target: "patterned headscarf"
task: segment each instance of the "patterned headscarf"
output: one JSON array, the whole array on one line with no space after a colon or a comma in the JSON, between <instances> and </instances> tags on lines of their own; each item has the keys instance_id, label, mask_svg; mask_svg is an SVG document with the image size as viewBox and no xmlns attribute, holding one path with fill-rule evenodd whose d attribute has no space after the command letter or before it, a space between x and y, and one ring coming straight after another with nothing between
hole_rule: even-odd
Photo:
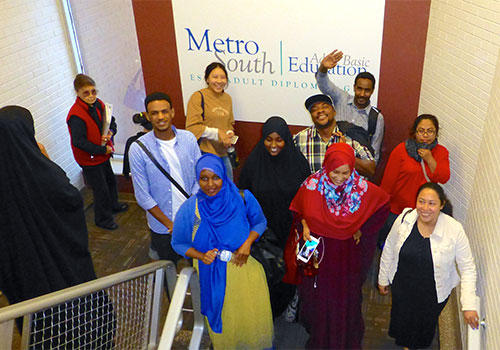
<instances>
[{"instance_id":1,"label":"patterned headscarf","mask_svg":"<svg viewBox=\"0 0 500 350\"><path fill-rule=\"evenodd\" d=\"M305 180L291 204L290 209L306 219L311 231L323 236L339 239L346 239L351 237L377 209L389 200L389 195L360 176L354 168L355 156L353 148L345 143L335 143L329 147L325 155L322 169L315 173ZM351 173L348 179L342 184L337 186L330 179L328 174L346 163L349 167Z\"/></svg>"}]
</instances>

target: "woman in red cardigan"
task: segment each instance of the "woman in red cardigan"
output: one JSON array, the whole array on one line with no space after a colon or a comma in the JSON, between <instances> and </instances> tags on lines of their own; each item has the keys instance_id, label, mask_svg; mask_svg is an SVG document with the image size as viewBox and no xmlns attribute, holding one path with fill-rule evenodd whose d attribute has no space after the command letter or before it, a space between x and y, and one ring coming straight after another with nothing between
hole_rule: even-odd
<instances>
[{"instance_id":1,"label":"woman in red cardigan","mask_svg":"<svg viewBox=\"0 0 500 350\"><path fill-rule=\"evenodd\" d=\"M406 207L414 207L418 189L421 185L429 181L442 184L446 183L450 178L449 155L448 150L443 146L439 144L437 139L439 128L439 123L435 115L423 114L416 118L410 131L410 136L406 141L401 143L392 151L387 164L381 184L381 188L391 195L390 201L391 211L387 220L379 235L379 247L382 246L395 219Z\"/></svg>"}]
</instances>

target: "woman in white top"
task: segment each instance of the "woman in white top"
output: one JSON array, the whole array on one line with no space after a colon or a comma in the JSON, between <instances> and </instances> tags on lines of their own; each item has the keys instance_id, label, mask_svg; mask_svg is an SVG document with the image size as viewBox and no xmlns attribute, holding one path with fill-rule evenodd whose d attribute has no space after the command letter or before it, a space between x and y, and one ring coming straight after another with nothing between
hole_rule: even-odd
<instances>
[{"instance_id":1,"label":"woman in white top","mask_svg":"<svg viewBox=\"0 0 500 350\"><path fill-rule=\"evenodd\" d=\"M379 292L384 295L388 293L390 284L392 284L392 305L389 335L395 339L397 345L407 348L428 348L432 343L439 314L444 307L453 288L461 282L461 302L465 320L473 328L478 328L478 316L475 303L476 289L476 271L469 243L461 224L450 216L441 212L447 200L442 187L435 183L428 182L420 187L417 193L416 209L406 208L397 218L388 236L381 256L378 283ZM455 269L455 262L460 272L460 277Z\"/></svg>"}]
</instances>

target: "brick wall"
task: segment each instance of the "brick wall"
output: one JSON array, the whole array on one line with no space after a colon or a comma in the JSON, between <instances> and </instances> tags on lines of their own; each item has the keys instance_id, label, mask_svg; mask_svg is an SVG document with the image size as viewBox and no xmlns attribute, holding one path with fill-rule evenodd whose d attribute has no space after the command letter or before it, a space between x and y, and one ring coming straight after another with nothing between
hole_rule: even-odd
<instances>
[{"instance_id":1,"label":"brick wall","mask_svg":"<svg viewBox=\"0 0 500 350\"><path fill-rule=\"evenodd\" d=\"M137 133L142 128L133 124L131 117L136 111L126 107L123 103L127 88L141 66L136 30L132 5L132 1L116 0L108 0L104 1L96 0L77 1L72 0L71 4L86 74L90 75L96 82L99 92L99 97L104 101L113 104L113 113L117 120L118 128L118 133L115 139L115 148L117 153L123 153L124 145L128 137ZM160 22L154 25L162 25Z\"/></svg>"},{"instance_id":2,"label":"brick wall","mask_svg":"<svg viewBox=\"0 0 500 350\"><path fill-rule=\"evenodd\" d=\"M67 113L75 98L72 87L72 81L75 73L72 63L72 58L57 1L38 0L20 1L0 0L0 106L11 105L20 105L29 109L34 116L37 140L44 144L51 158L65 170L70 180L79 188L83 187L81 170L74 160L71 152L69 136L65 120Z\"/></svg>"},{"instance_id":3,"label":"brick wall","mask_svg":"<svg viewBox=\"0 0 500 350\"><path fill-rule=\"evenodd\" d=\"M480 282L479 289L487 319L487 327L489 331L484 339L488 349L500 349L500 301L498 294L500 287L500 247L499 243L500 239L500 126L500 55L499 53L491 94L478 160L466 222L466 225L475 254Z\"/></svg>"},{"instance_id":4,"label":"brick wall","mask_svg":"<svg viewBox=\"0 0 500 350\"><path fill-rule=\"evenodd\" d=\"M491 0L433 0L431 7L419 112L435 114L439 118L442 128L439 139L450 151L451 179L445 187L455 209L455 217L463 223L468 234L477 263L478 271L478 287L489 327L484 335L485 348L500 349L500 314L500 304L497 291L500 287L498 256L500 252L499 244L500 203L500 159L499 155L500 131L500 2Z\"/></svg>"}]
</instances>

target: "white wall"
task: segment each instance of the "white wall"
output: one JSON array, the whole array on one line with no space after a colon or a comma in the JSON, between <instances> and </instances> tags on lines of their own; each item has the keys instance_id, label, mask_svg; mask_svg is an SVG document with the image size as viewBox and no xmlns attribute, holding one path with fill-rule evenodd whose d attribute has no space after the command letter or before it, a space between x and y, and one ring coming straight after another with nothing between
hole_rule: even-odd
<instances>
[{"instance_id":1,"label":"white wall","mask_svg":"<svg viewBox=\"0 0 500 350\"><path fill-rule=\"evenodd\" d=\"M480 281L480 292L486 312L488 329L486 340L489 349L500 349L500 300L498 293L500 286L500 265L499 261L500 251L500 138L500 55L499 53L491 94L479 155L466 223L466 227L470 233L470 238L476 257Z\"/></svg>"},{"instance_id":2,"label":"white wall","mask_svg":"<svg viewBox=\"0 0 500 350\"><path fill-rule=\"evenodd\" d=\"M59 0L0 0L0 107L12 104L21 105L29 109L34 116L37 140L45 145L52 160L64 169L72 183L79 188L84 187L81 170L74 160L70 147L70 140L65 120L69 109L75 100L75 96L72 85L76 72L73 62L72 53L66 33L64 18ZM128 86L141 65L140 61L131 0L110 0L105 2L92 0L89 1L72 1L73 12L79 33L80 46L87 73L95 79L102 99L113 104L119 131L115 139L117 153L121 153L126 139L142 128L132 123L131 117L135 112L122 104Z\"/></svg>"},{"instance_id":3,"label":"white wall","mask_svg":"<svg viewBox=\"0 0 500 350\"><path fill-rule=\"evenodd\" d=\"M139 51L132 4L131 0L108 0L104 1L96 0L72 0L71 4L77 33L86 74L90 75L96 82L99 93L99 98L106 102L113 104L114 108L113 113L117 120L118 128L118 133L115 139L115 148L117 153L123 153L124 145L128 137L134 135L142 128L133 124L131 120L133 114L138 112L125 106L123 102L128 86L141 66ZM144 79L140 74L140 80Z\"/></svg>"},{"instance_id":4,"label":"white wall","mask_svg":"<svg viewBox=\"0 0 500 350\"><path fill-rule=\"evenodd\" d=\"M450 151L451 179L445 187L455 209L455 217L464 224L477 262L479 294L482 298L488 325L484 338L485 348L500 349L500 302L497 291L500 287L498 256L500 255L499 234L500 216L500 60L500 2L492 0L432 0L431 7L419 112L435 114L439 118L442 128L439 139Z\"/></svg>"},{"instance_id":5,"label":"white wall","mask_svg":"<svg viewBox=\"0 0 500 350\"><path fill-rule=\"evenodd\" d=\"M329 79L333 80L337 86L352 93L353 78L360 72L370 71L378 81L382 46L385 0L350 0L348 8L344 0L286 1L286 7L282 0L257 1L253 0L217 0L217 6L207 0L173 0L172 4L175 27L176 41L185 111L191 94L206 86L202 77L207 64L216 60L227 67L229 83L227 90L233 100L234 120L264 123L270 115L282 115L290 125L310 125L310 115L304 107L304 102L309 96L319 93L314 74L317 70L323 57L336 48L342 48L344 57L335 68L330 71ZM373 105L377 105L378 88L371 100Z\"/></svg>"},{"instance_id":6,"label":"white wall","mask_svg":"<svg viewBox=\"0 0 500 350\"><path fill-rule=\"evenodd\" d=\"M29 109L34 116L37 140L43 143L52 159L64 169L72 182L79 188L83 186L80 167L75 163L70 147L69 135L65 120L69 109L74 101L72 82L75 73L72 63L72 59L57 1L40 0L22 1L0 0L0 106L11 105L20 105Z\"/></svg>"}]
</instances>

